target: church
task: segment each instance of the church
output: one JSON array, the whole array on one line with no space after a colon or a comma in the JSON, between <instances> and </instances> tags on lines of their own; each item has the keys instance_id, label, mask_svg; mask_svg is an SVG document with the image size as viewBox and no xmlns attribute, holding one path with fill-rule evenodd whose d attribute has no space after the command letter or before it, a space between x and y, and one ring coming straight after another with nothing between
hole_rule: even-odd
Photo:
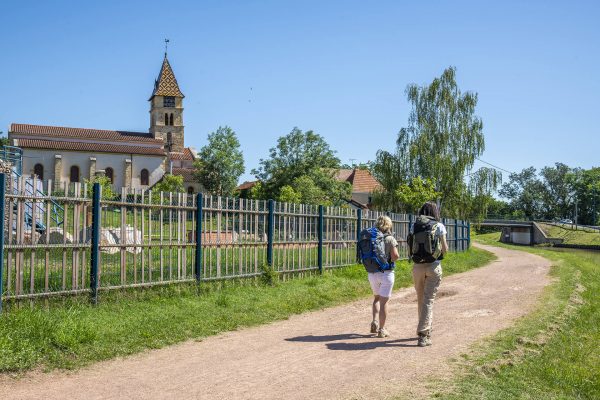
<instances>
[{"instance_id":1,"label":"church","mask_svg":"<svg viewBox=\"0 0 600 400\"><path fill-rule=\"evenodd\" d=\"M110 179L115 190L123 188L148 189L161 180L166 173L183 176L185 188L189 194L202 190L201 185L193 178L193 163L197 156L196 151L184 145L183 104L184 96L180 89L166 53L150 99L150 124L148 132L137 132L11 123L8 135L11 145L22 149L22 175L35 176L45 183L52 179L53 187L60 187L66 183L81 182L101 173Z\"/></svg>"}]
</instances>

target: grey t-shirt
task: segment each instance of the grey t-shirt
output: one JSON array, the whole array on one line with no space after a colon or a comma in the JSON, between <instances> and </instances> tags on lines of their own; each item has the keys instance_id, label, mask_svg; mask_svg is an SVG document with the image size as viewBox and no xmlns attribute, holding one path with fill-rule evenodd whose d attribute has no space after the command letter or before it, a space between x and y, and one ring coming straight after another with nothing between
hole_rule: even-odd
<instances>
[{"instance_id":1,"label":"grey t-shirt","mask_svg":"<svg viewBox=\"0 0 600 400\"><path fill-rule=\"evenodd\" d=\"M385 244L385 253L388 260L390 260L391 255L393 247L398 247L398 243L396 239L395 239L393 235L388 235L390 236L386 236L384 240Z\"/></svg>"}]
</instances>

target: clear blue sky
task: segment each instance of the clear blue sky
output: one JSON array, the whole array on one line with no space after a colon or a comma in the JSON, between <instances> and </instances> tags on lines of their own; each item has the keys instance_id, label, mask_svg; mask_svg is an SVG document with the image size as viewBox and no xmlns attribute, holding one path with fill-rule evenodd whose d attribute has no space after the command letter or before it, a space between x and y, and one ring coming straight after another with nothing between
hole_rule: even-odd
<instances>
[{"instance_id":1,"label":"clear blue sky","mask_svg":"<svg viewBox=\"0 0 600 400\"><path fill-rule=\"evenodd\" d=\"M478 114L483 118L487 150L481 159L515 172L531 165L539 168L558 161L585 168L599 166L600 60L600 2L442 1L417 2L311 1L102 1L16 1L3 4L0 20L1 80L0 129L6 133L11 122L94 128L147 131L149 123L148 100L163 57L163 38L170 38L169 58L185 97L186 144L198 148L206 144L207 134L221 125L229 125L237 132L244 152L247 171L241 180L251 178L249 171L266 155L278 137L287 133L295 126L322 134L344 162L373 160L379 148L392 149L398 129L406 125L409 108L404 92L408 83L426 84L450 65L457 66L460 88L479 92Z\"/></svg>"}]
</instances>

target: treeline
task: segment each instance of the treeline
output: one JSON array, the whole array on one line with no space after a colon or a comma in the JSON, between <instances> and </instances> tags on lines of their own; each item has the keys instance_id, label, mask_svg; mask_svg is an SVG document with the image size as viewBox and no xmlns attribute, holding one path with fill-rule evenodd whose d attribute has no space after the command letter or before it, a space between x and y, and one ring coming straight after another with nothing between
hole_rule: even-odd
<instances>
[{"instance_id":1,"label":"treeline","mask_svg":"<svg viewBox=\"0 0 600 400\"><path fill-rule=\"evenodd\" d=\"M527 168L518 173L510 174L507 182L503 184L498 192L501 199L495 199L490 203L488 215L492 217L538 219L555 220L569 219L575 222L586 225L597 225L600 202L600 168L596 167L590 169L572 168L562 163L556 163L555 165L542 168L539 172L533 167Z\"/></svg>"}]
</instances>

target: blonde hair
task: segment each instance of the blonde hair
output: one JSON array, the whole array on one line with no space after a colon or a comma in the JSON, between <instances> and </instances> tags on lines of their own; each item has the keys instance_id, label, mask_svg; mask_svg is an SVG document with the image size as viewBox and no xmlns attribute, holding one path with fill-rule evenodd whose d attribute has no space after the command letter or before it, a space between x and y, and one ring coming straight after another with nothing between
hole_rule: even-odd
<instances>
[{"instance_id":1,"label":"blonde hair","mask_svg":"<svg viewBox=\"0 0 600 400\"><path fill-rule=\"evenodd\" d=\"M393 227L392 222L390 217L384 215L379 217L378 218L376 224L376 228L380 231L384 233L391 233L392 227Z\"/></svg>"}]
</instances>

